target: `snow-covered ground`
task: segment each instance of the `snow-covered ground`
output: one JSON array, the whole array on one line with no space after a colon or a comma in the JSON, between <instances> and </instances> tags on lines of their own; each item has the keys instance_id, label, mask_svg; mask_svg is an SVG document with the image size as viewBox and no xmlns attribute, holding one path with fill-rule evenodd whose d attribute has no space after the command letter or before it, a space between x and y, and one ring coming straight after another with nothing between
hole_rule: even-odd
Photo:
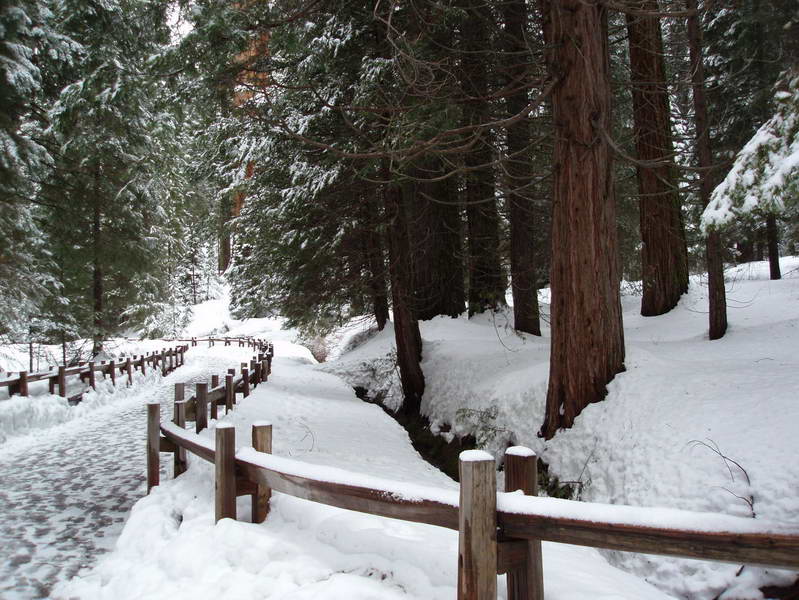
<instances>
[{"instance_id":1,"label":"snow-covered ground","mask_svg":"<svg viewBox=\"0 0 799 600\"><path fill-rule=\"evenodd\" d=\"M70 578L95 563L101 555L113 548L130 508L144 493L146 402L154 400L163 402L163 418L168 418L167 407L173 398L175 382L207 381L213 373L220 374L250 356L247 348L193 348L186 356L186 365L164 378L154 375L140 378L132 388L121 387L104 391L106 404L89 407L66 422L12 438L0 446L0 540L0 598L11 600L52 597L54 585Z\"/></svg>"},{"instance_id":2,"label":"snow-covered ground","mask_svg":"<svg viewBox=\"0 0 799 600\"><path fill-rule=\"evenodd\" d=\"M520 444L533 448L562 481L577 481L582 500L641 506L662 506L761 518L799 524L799 413L797 369L799 362L799 258L782 259L783 281L768 281L768 263L751 263L727 271L729 331L721 341L707 341L707 288L696 278L677 308L665 316L644 318L639 315L640 296L623 297L627 369L611 383L606 401L587 407L571 430L561 432L547 442L535 436L543 420L549 361L548 340L515 334L504 314L465 319L438 318L422 324L426 387L422 409L431 419L433 428L450 425L449 435L475 433L481 445L499 457L507 445ZM679 598L760 599L759 584L792 582L797 575L758 569L722 564L607 551L610 562L636 574ZM384 331L323 367L355 384L386 393L388 405L396 402L400 390L394 367L392 331ZM349 336L363 336L357 328L349 330Z\"/></svg>"},{"instance_id":3,"label":"snow-covered ground","mask_svg":"<svg viewBox=\"0 0 799 600\"><path fill-rule=\"evenodd\" d=\"M249 499L245 496L238 501L239 521L224 520L214 525L212 466L194 459L186 475L166 481L135 506L116 547L93 571L57 589L56 596L121 600L131 598L251 599L256 598L328 600L414 598L419 600L450 599L456 596L457 532L332 508L280 494L274 496L268 521L260 525L249 524ZM274 426L274 453L316 465L341 468L362 474L456 491L457 484L424 461L414 450L405 431L377 407L357 400L351 388L337 377L319 371L305 348L278 341L272 376L223 420L237 426L237 446L249 446L251 423L268 419ZM556 600L622 599L659 600L668 597L643 581L609 565L595 550L552 544L544 544L547 597ZM215 422L204 434L213 439Z\"/></svg>"},{"instance_id":4,"label":"snow-covered ground","mask_svg":"<svg viewBox=\"0 0 799 600\"><path fill-rule=\"evenodd\" d=\"M548 367L547 340L515 334L502 314L468 320L439 318L423 324L426 389L424 407L435 427L450 425L449 435L475 432L484 447L499 456L508 443L532 446L562 480L578 481L582 500L716 512L798 524L799 445L795 374L799 355L799 259L783 260L784 281L769 282L766 265L747 265L729 272L730 331L721 341L706 341L706 289L696 280L676 311L655 319L638 317L638 297L624 297L627 370L613 381L608 399L587 409L572 428L546 443L535 435L542 419ZM65 580L78 569L62 569L47 581L58 582L53 598L247 598L316 599L455 598L457 545L456 532L335 509L275 493L266 523L249 524L249 498L239 498L239 520L214 523L212 466L195 459L181 478L162 477L162 484L134 505L114 549L75 579ZM421 460L403 430L375 406L357 401L350 385L360 384L393 395L398 391L390 331L370 336L358 326L336 334L335 361L318 366L308 350L294 343L296 332L280 330L280 319L232 320L223 299L198 307L190 336L218 333L255 335L275 340L274 375L223 419L237 426L237 446L249 446L249 425L266 419L274 424L274 453L324 467L455 490L456 484ZM613 552L544 543L544 573L547 599L661 599L669 597L734 600L763 598L756 589L765 583L790 583L795 575L746 567ZM143 491L143 402L159 392L129 400L139 419L131 445L137 455L101 464L98 481L107 486L120 478L136 482L114 519ZM195 348L188 356L204 374L238 360L239 348ZM7 572L39 573L59 552L54 545L36 569L23 557L4 560ZM101 422L104 414L121 415L122 403L98 409L90 422ZM101 527L106 541L119 531L119 522ZM43 485L49 489L69 489L75 473L68 480ZM16 447L11 465L35 454ZM25 514L24 491L19 491L14 514ZM81 419L61 427L77 433ZM36 543L36 530L30 530L26 548ZM41 449L58 437L47 431ZM160 396L167 400L171 391L167 381ZM170 381L181 380L179 369Z\"/></svg>"}]
</instances>

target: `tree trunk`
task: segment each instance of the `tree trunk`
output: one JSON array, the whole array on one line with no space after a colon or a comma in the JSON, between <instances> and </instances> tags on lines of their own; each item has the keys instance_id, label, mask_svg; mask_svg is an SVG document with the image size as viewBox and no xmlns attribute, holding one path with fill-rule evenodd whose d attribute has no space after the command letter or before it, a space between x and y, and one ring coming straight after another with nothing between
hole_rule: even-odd
<instances>
[{"instance_id":1,"label":"tree trunk","mask_svg":"<svg viewBox=\"0 0 799 600\"><path fill-rule=\"evenodd\" d=\"M561 428L568 428L586 405L603 399L606 394L606 384L624 368L624 344L621 313L615 210L610 149L600 130L610 131L611 113L607 36L607 9L602 5L574 0L541 0L548 65L551 77L559 79L552 96L555 129L551 288L552 297L551 312L552 345L545 417L539 435L549 440Z\"/></svg>"},{"instance_id":2,"label":"tree trunk","mask_svg":"<svg viewBox=\"0 0 799 600\"><path fill-rule=\"evenodd\" d=\"M704 84L704 69L702 53L702 37L696 0L686 0L686 8L693 13L687 19L687 25L691 66L698 166L703 169L700 182L700 198L703 206L707 207L714 186L712 178L712 155L710 143L708 115ZM706 260L708 275L709 313L709 338L712 340L722 338L727 329L726 296L720 236L717 231L711 231L706 237Z\"/></svg>"},{"instance_id":3,"label":"tree trunk","mask_svg":"<svg viewBox=\"0 0 799 600\"><path fill-rule=\"evenodd\" d=\"M467 211L469 264L469 315L495 309L504 304L505 282L500 260L499 245L499 219L495 197L494 176L492 166L493 155L488 130L474 130L473 145L464 155L465 177L465 199ZM487 25L492 19L488 5L482 0L463 0L461 4L466 12L462 25L460 45L462 52L461 84L466 98L463 105L463 126L475 126L489 122L488 79L486 61L486 54L489 48Z\"/></svg>"},{"instance_id":4,"label":"tree trunk","mask_svg":"<svg viewBox=\"0 0 799 600\"><path fill-rule=\"evenodd\" d=\"M383 237L380 231L378 209L368 197L364 197L361 203L362 217L364 221L365 229L364 234L365 242L366 264L369 274L368 286L372 303L373 311L379 331L383 330L389 319L389 312L386 282L385 262L383 247ZM378 193L382 195L381 187L377 187Z\"/></svg>"},{"instance_id":5,"label":"tree trunk","mask_svg":"<svg viewBox=\"0 0 799 600\"><path fill-rule=\"evenodd\" d=\"M219 240L218 269L219 273L225 272L230 265L232 254L232 235L230 229L229 222L231 218L232 208L232 200L228 197L223 197L220 202L219 213Z\"/></svg>"},{"instance_id":6,"label":"tree trunk","mask_svg":"<svg viewBox=\"0 0 799 600\"><path fill-rule=\"evenodd\" d=\"M529 119L523 119L507 128L507 157L505 165L509 185L508 200L510 227L510 247L511 281L514 309L514 326L516 330L536 335L541 335L537 292L537 269L534 240L536 236L536 214L531 192L533 183L531 175L530 152L531 137ZM525 40L528 17L524 0L513 0L505 3L503 9L507 54L511 63L507 70L512 91L506 99L508 112L511 116L521 113L528 104L529 76L529 66L532 62Z\"/></svg>"},{"instance_id":7,"label":"tree trunk","mask_svg":"<svg viewBox=\"0 0 799 600\"><path fill-rule=\"evenodd\" d=\"M417 319L412 311L411 268L411 256L408 232L408 222L407 209L401 188L395 184L389 183L384 186L386 219L388 224L389 252L389 269L393 307L395 340L397 349L397 358L404 398L401 412L408 416L419 416L425 381L420 364L422 356L422 342ZM384 180L388 180L387 168L384 168Z\"/></svg>"},{"instance_id":8,"label":"tree trunk","mask_svg":"<svg viewBox=\"0 0 799 600\"><path fill-rule=\"evenodd\" d=\"M410 227L413 232L413 285L414 299L413 308L418 320L428 320L440 315L457 317L464 311L465 301L463 255L461 237L460 208L457 201L456 181L451 178L434 181L423 181L445 175L440 166L428 161L428 169L414 169L414 174L419 180L406 186L413 209L410 217Z\"/></svg>"},{"instance_id":9,"label":"tree trunk","mask_svg":"<svg viewBox=\"0 0 799 600\"><path fill-rule=\"evenodd\" d=\"M669 103L663 59L663 48L659 17L655 16L659 8L657 0L631 0L628 4L636 9L653 13L653 15L627 14L633 109L637 157L640 161L662 163L658 165L636 165L640 199L640 228L643 246L641 258L642 264L643 292L641 314L647 316L664 314L676 306L681 295L687 291L688 283L687 251L679 197L674 175Z\"/></svg>"},{"instance_id":10,"label":"tree trunk","mask_svg":"<svg viewBox=\"0 0 799 600\"><path fill-rule=\"evenodd\" d=\"M105 327L104 318L104 299L103 270L101 262L102 245L101 234L101 215L100 200L97 196L99 192L97 181L95 185L93 204L92 237L92 251L93 255L92 270L93 287L92 291L93 299L93 318L94 324L92 353L94 357L102 351Z\"/></svg>"},{"instance_id":11,"label":"tree trunk","mask_svg":"<svg viewBox=\"0 0 799 600\"><path fill-rule=\"evenodd\" d=\"M770 272L770 279L775 280L781 279L781 273L779 259L779 243L777 222L775 215L772 213L767 215L766 226Z\"/></svg>"}]
</instances>

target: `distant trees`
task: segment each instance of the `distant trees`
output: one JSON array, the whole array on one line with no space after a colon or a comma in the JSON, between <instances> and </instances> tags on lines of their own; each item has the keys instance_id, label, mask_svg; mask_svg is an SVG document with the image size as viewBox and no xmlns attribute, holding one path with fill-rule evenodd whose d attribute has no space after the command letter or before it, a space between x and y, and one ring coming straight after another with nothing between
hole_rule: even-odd
<instances>
[{"instance_id":1,"label":"distant trees","mask_svg":"<svg viewBox=\"0 0 799 600\"><path fill-rule=\"evenodd\" d=\"M199 0L180 14L193 28L173 45L164 5L116 0L91 8L84 3L14 0L19 10L0 12L0 72L9 84L0 90L0 276L19 285L0 291L0 333L21 335L30 316L48 336L91 336L98 351L103 337L126 328L162 336L180 331L192 304L207 297L217 269L225 270L235 316L284 315L289 324L319 335L357 315L372 314L379 329L393 325L407 414L423 413L424 351L420 321L503 310L509 275L516 331L537 336L549 324L553 350L544 437L570 425L586 404L600 400L625 361L618 289L621 276L642 280L642 314L655 316L672 310L687 287L688 265L706 244L697 218L728 161L769 117L790 121L765 92L797 50L782 27L794 14L788 0L763 0L706 7L687 0L686 11L655 0L626 0L610 7L573 0L426 1L223 3ZM713 338L724 334L723 260L731 243L762 239L760 221L736 233L711 232L707 241ZM789 232L780 206L760 204L771 256ZM761 161L739 169L766 174L762 154L776 152L772 143L748 154ZM550 285L552 305L539 310L538 289ZM25 320L6 312L9 303L20 306ZM730 197L749 197L736 187ZM706 67L715 85L705 86Z\"/></svg>"},{"instance_id":2,"label":"distant trees","mask_svg":"<svg viewBox=\"0 0 799 600\"><path fill-rule=\"evenodd\" d=\"M2 86L3 113L0 117L0 186L0 275L4 282L0 296L0 334L12 340L67 341L77 338L92 338L94 353L102 350L102 340L125 329L152 335L168 335L182 330L194 295L182 294L182 265L206 254L186 222L197 215L199 179L188 180L192 135L185 135L186 119L174 99L169 80L160 76L170 68L164 56L170 37L165 4L113 1L95 5L69 1L24 0L0 10L0 69L10 86Z\"/></svg>"}]
</instances>

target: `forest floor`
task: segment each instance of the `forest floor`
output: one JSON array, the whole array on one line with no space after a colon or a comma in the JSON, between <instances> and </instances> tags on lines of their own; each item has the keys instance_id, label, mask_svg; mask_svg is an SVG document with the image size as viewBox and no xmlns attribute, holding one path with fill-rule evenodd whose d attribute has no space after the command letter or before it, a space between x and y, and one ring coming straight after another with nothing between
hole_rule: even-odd
<instances>
[{"instance_id":1,"label":"forest floor","mask_svg":"<svg viewBox=\"0 0 799 600\"><path fill-rule=\"evenodd\" d=\"M716 512L799 525L799 405L797 401L799 362L799 257L784 257L782 261L783 280L770 282L767 262L748 263L726 271L729 332L722 339L710 342L707 337L707 289L702 278L692 277L690 289L673 311L658 317L640 317L640 295L629 289L622 297L626 350L625 370L610 383L606 400L587 407L570 430L563 431L547 442L536 435L543 420L549 365L548 290L542 292L543 337L519 335L512 328L510 311L466 319L437 318L420 324L424 343L422 367L427 382L421 410L444 436L475 434L479 445L499 458L508 445L530 446L549 466L550 473L573 484L579 498L586 501ZM761 586L791 584L797 574L728 564L618 552L602 552L611 563L637 575L675 597L696 600L759 600ZM401 397L393 353L393 332L376 333L358 323L339 331L330 347L330 360L320 367L366 389L389 406L396 406Z\"/></svg>"},{"instance_id":2,"label":"forest floor","mask_svg":"<svg viewBox=\"0 0 799 600\"><path fill-rule=\"evenodd\" d=\"M424 409L443 436L474 434L482 446L499 457L508 443L532 446L561 480L572 480L582 500L707 511L796 523L799 441L795 375L799 361L799 259L784 259L784 281L768 282L766 265L749 265L728 272L731 331L722 341L706 341L705 287L697 279L674 312L647 320L637 315L639 296L623 297L628 369L611 383L606 401L588 407L572 429L545 443L535 435L542 418L548 366L547 338L515 335L504 313L470 319L437 319L422 324L426 386ZM1 596L27 599L56 582L50 597L121 600L137 598L432 599L455 597L457 540L455 532L339 510L276 494L268 520L259 526L248 523L248 498L239 499L239 521L213 522L213 474L210 465L193 460L187 473L174 481L168 474L150 496L143 497L143 404L153 397L171 401L172 382L205 378L240 361L237 348L194 348L187 355L187 366L136 394L90 412L65 425L10 439L0 449L3 472L17 473L5 504L15 504L19 544L2 562L9 586ZM361 320L329 337L329 362L321 365L274 319L231 320L223 299L196 307L190 336L215 330L269 338L277 344L273 376L223 419L236 425L238 445L246 445L251 422L269 420L274 424L274 453L308 462L396 480L456 489L456 484L417 455L405 431L379 408L356 399L351 386L361 385L396 403L398 388L391 331L376 334ZM761 600L760 585L792 583L795 573L615 552L544 543L544 571L547 600L690 599ZM69 451L91 458L66 476L39 485L35 477L45 451L49 464ZM92 422L126 446L100 456L94 453L100 441L81 451L72 449ZM32 502L56 489L70 500L45 499L38 509ZM121 498L116 506L105 492L115 486ZM91 517L93 495L98 497L97 518ZM120 520L133 503L123 530Z\"/></svg>"},{"instance_id":3,"label":"forest floor","mask_svg":"<svg viewBox=\"0 0 799 600\"><path fill-rule=\"evenodd\" d=\"M238 521L224 520L215 525L213 466L199 460L191 460L188 472L177 479L163 478L161 485L135 505L114 550L92 570L56 589L55 597L119 600L139 598L210 600L220 598L250 600L255 598L332 600L451 599L456 596L458 532L337 509L279 494L273 496L269 518L261 525L249 524L249 496L238 499ZM236 425L237 447L249 445L251 423L266 420L273 424L274 454L325 467L334 467L391 480L457 490L457 484L425 461L413 448L406 432L377 406L360 401L340 378L320 371L308 349L278 338L287 332L274 332L275 352L272 377L220 420ZM555 544L544 544L548 600L663 600L668 597L643 581L612 566L595 550ZM203 434L213 439L215 420ZM574 573L574 564L581 564L580 573ZM192 348L191 354L208 350ZM505 597L502 581L500 599Z\"/></svg>"},{"instance_id":4,"label":"forest floor","mask_svg":"<svg viewBox=\"0 0 799 600\"><path fill-rule=\"evenodd\" d=\"M139 375L135 387L103 390L101 402L95 402L94 410L70 410L61 399L37 396L24 400L34 408L39 401L48 406L37 419L22 419L25 428L0 447L0 531L0 598L11 600L51 598L56 584L66 581L97 562L99 557L113 548L131 508L145 493L144 463L145 459L144 433L147 401L160 401L165 410L174 398L174 382L207 381L213 373L221 373L250 357L246 349L227 349L223 352L194 352L187 355L186 365L164 378L152 373L143 379ZM71 417L65 424L52 426L54 416ZM17 406L14 416L34 414ZM11 421L11 411L0 411L0 417ZM32 424L51 425L41 429L31 429Z\"/></svg>"}]
</instances>

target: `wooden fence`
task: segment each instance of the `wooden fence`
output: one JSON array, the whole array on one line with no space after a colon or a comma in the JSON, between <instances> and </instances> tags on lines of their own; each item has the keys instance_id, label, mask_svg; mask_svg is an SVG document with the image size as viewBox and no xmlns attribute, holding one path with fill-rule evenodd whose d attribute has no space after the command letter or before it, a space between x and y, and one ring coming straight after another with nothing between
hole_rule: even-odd
<instances>
[{"instance_id":1,"label":"wooden fence","mask_svg":"<svg viewBox=\"0 0 799 600\"><path fill-rule=\"evenodd\" d=\"M406 484L330 469L323 480L314 477L315 469L301 462L271 455L272 425L258 424L252 426L252 448L235 449L235 429L228 423L217 423L214 441L197 435L207 425L205 405L210 398L229 398L231 391L247 394L249 382L258 385L255 371L242 371L242 375L206 392L199 386L194 400L197 421L195 433L185 429L187 407L182 388L176 388L173 422L160 422L160 405L148 405L148 491L159 482L159 452L174 453L175 477L186 470L186 451L215 464L215 519L236 518L236 496L252 495L252 522L263 522L267 516L272 491L341 508L413 522L425 523L459 531L458 600L496 600L497 574L507 573L508 600L543 600L541 540L602 548L799 570L799 526L790 528L732 516L667 509L598 504L537 497L537 457L528 448L510 448L505 455L506 493L497 494L494 458L481 451L466 451L460 456L460 492L414 486L410 493Z\"/></svg>"},{"instance_id":2,"label":"wooden fence","mask_svg":"<svg viewBox=\"0 0 799 600\"><path fill-rule=\"evenodd\" d=\"M164 376L184 363L184 353L188 348L187 344L170 348L165 348L160 351L131 356L119 361L82 362L73 367L61 366L44 371L31 373L24 371L18 372L16 376L0 380L0 388L7 387L10 395L29 396L29 383L48 380L50 393L59 395L66 398L72 403L79 402L84 392L69 397L67 390L67 377L78 377L81 382L87 383L92 389L96 389L96 376L98 372L104 380L107 375L115 386L117 377L123 377L130 386L133 379L133 373L138 370L144 374L148 368L160 368Z\"/></svg>"}]
</instances>

